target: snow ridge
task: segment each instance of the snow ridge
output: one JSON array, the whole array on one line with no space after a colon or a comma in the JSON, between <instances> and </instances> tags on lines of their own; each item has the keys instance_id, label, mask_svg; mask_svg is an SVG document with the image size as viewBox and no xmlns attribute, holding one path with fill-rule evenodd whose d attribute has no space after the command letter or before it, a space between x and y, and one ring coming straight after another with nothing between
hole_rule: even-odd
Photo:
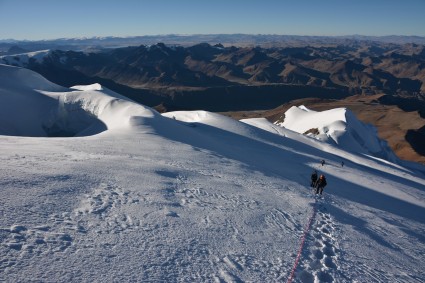
<instances>
[{"instance_id":1,"label":"snow ridge","mask_svg":"<svg viewBox=\"0 0 425 283\"><path fill-rule=\"evenodd\" d=\"M136 117L151 118L155 116L161 117L157 112L149 108L134 103L129 99L103 87L98 84L87 86L76 86L69 89L58 86L48 81L38 74L28 70L0 64L0 84L6 87L0 90L2 102L0 106L0 134L4 135L27 136L41 137L46 136L84 136L98 134L108 129L124 128L134 125Z\"/></svg>"},{"instance_id":2,"label":"snow ridge","mask_svg":"<svg viewBox=\"0 0 425 283\"><path fill-rule=\"evenodd\" d=\"M346 151L368 154L393 162L397 162L397 158L386 142L380 139L377 135L376 129L371 125L367 125L358 120L352 112L345 108L341 108L318 112L311 110L304 106L297 107L293 105L285 114L285 118L283 122L277 122L276 124L301 134L305 133L309 136L324 142L337 145Z\"/></svg>"}]
</instances>

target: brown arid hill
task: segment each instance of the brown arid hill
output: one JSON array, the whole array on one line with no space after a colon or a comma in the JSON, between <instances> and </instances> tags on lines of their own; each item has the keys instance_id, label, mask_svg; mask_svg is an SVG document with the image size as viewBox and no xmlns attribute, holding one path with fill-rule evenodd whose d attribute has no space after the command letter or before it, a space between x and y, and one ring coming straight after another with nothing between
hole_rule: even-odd
<instances>
[{"instance_id":1,"label":"brown arid hill","mask_svg":"<svg viewBox=\"0 0 425 283\"><path fill-rule=\"evenodd\" d=\"M382 95L365 96L363 95L356 95L340 100L327 100L311 98L295 100L271 110L263 111L249 111L227 112L220 113L238 120L242 119L263 117L268 119L271 123L283 118L282 116L290 107L303 105L310 109L317 111L322 111L337 108L347 108L354 112L359 120L365 123L374 125L377 129L380 138L386 140L397 156L401 159L425 164L425 154L422 147L425 143L425 119L420 117L417 111L413 111L407 112L396 106L379 104L378 100Z\"/></svg>"}]
</instances>

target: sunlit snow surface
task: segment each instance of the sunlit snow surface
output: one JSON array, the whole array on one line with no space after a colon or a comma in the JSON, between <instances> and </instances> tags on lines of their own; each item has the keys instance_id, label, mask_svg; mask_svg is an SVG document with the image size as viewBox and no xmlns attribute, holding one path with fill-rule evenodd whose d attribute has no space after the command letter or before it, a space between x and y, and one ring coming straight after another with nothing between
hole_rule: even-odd
<instances>
[{"instance_id":1,"label":"sunlit snow surface","mask_svg":"<svg viewBox=\"0 0 425 283\"><path fill-rule=\"evenodd\" d=\"M154 110L135 103L99 85L80 86L69 89L54 85L31 71L0 65L0 279L9 282L288 282L307 223L314 216L295 273L294 282L425 282L425 181L422 166L372 157L373 149L364 147L358 152L339 142L326 143L261 119L238 121L205 111L174 112L161 115ZM327 175L328 183L323 200L315 200L309 187L309 177L314 168ZM295 120L302 118L289 112L286 116ZM358 127L346 120L347 127ZM319 166L322 159L326 160L325 166Z\"/></svg>"},{"instance_id":2,"label":"sunlit snow surface","mask_svg":"<svg viewBox=\"0 0 425 283\"><path fill-rule=\"evenodd\" d=\"M345 108L332 109L327 111L317 112L309 109L304 106L296 107L294 106L285 113L285 122L276 124L302 134L305 133L322 141L330 143L336 144L346 150L358 153L367 153L388 160L396 162L397 158L385 141L379 139L375 128L371 125L365 124L359 121L351 111ZM317 133L307 132L312 129L315 129Z\"/></svg>"}]
</instances>

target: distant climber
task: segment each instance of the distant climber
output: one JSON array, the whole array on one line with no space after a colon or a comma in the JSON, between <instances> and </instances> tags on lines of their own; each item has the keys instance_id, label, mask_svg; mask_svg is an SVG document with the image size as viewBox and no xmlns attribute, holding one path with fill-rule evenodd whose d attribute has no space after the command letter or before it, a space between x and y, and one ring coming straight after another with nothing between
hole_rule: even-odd
<instances>
[{"instance_id":1,"label":"distant climber","mask_svg":"<svg viewBox=\"0 0 425 283\"><path fill-rule=\"evenodd\" d=\"M321 165L324 166L325 162L325 160L323 158L321 161Z\"/></svg>"},{"instance_id":2,"label":"distant climber","mask_svg":"<svg viewBox=\"0 0 425 283\"><path fill-rule=\"evenodd\" d=\"M316 190L316 194L318 194L322 195L324 187L328 184L327 183L326 179L324 175L320 175L319 179L316 182L315 186Z\"/></svg>"},{"instance_id":3,"label":"distant climber","mask_svg":"<svg viewBox=\"0 0 425 283\"><path fill-rule=\"evenodd\" d=\"M318 175L316 170L314 170L311 176L311 182L310 186L313 187L314 187L317 181Z\"/></svg>"},{"instance_id":4,"label":"distant climber","mask_svg":"<svg viewBox=\"0 0 425 283\"><path fill-rule=\"evenodd\" d=\"M341 161L341 167L344 167L344 163L345 162Z\"/></svg>"}]
</instances>

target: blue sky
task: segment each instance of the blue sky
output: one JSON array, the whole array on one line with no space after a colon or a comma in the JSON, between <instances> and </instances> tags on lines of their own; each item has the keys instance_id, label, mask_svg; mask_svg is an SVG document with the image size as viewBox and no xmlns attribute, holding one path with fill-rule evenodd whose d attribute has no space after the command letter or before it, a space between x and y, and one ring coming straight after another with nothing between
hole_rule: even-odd
<instances>
[{"instance_id":1,"label":"blue sky","mask_svg":"<svg viewBox=\"0 0 425 283\"><path fill-rule=\"evenodd\" d=\"M212 34L225 33L315 35L414 35L425 36L425 0L222 0L71 0L0 0L0 39L24 39L33 40L72 37L152 35L167 34Z\"/></svg>"}]
</instances>

